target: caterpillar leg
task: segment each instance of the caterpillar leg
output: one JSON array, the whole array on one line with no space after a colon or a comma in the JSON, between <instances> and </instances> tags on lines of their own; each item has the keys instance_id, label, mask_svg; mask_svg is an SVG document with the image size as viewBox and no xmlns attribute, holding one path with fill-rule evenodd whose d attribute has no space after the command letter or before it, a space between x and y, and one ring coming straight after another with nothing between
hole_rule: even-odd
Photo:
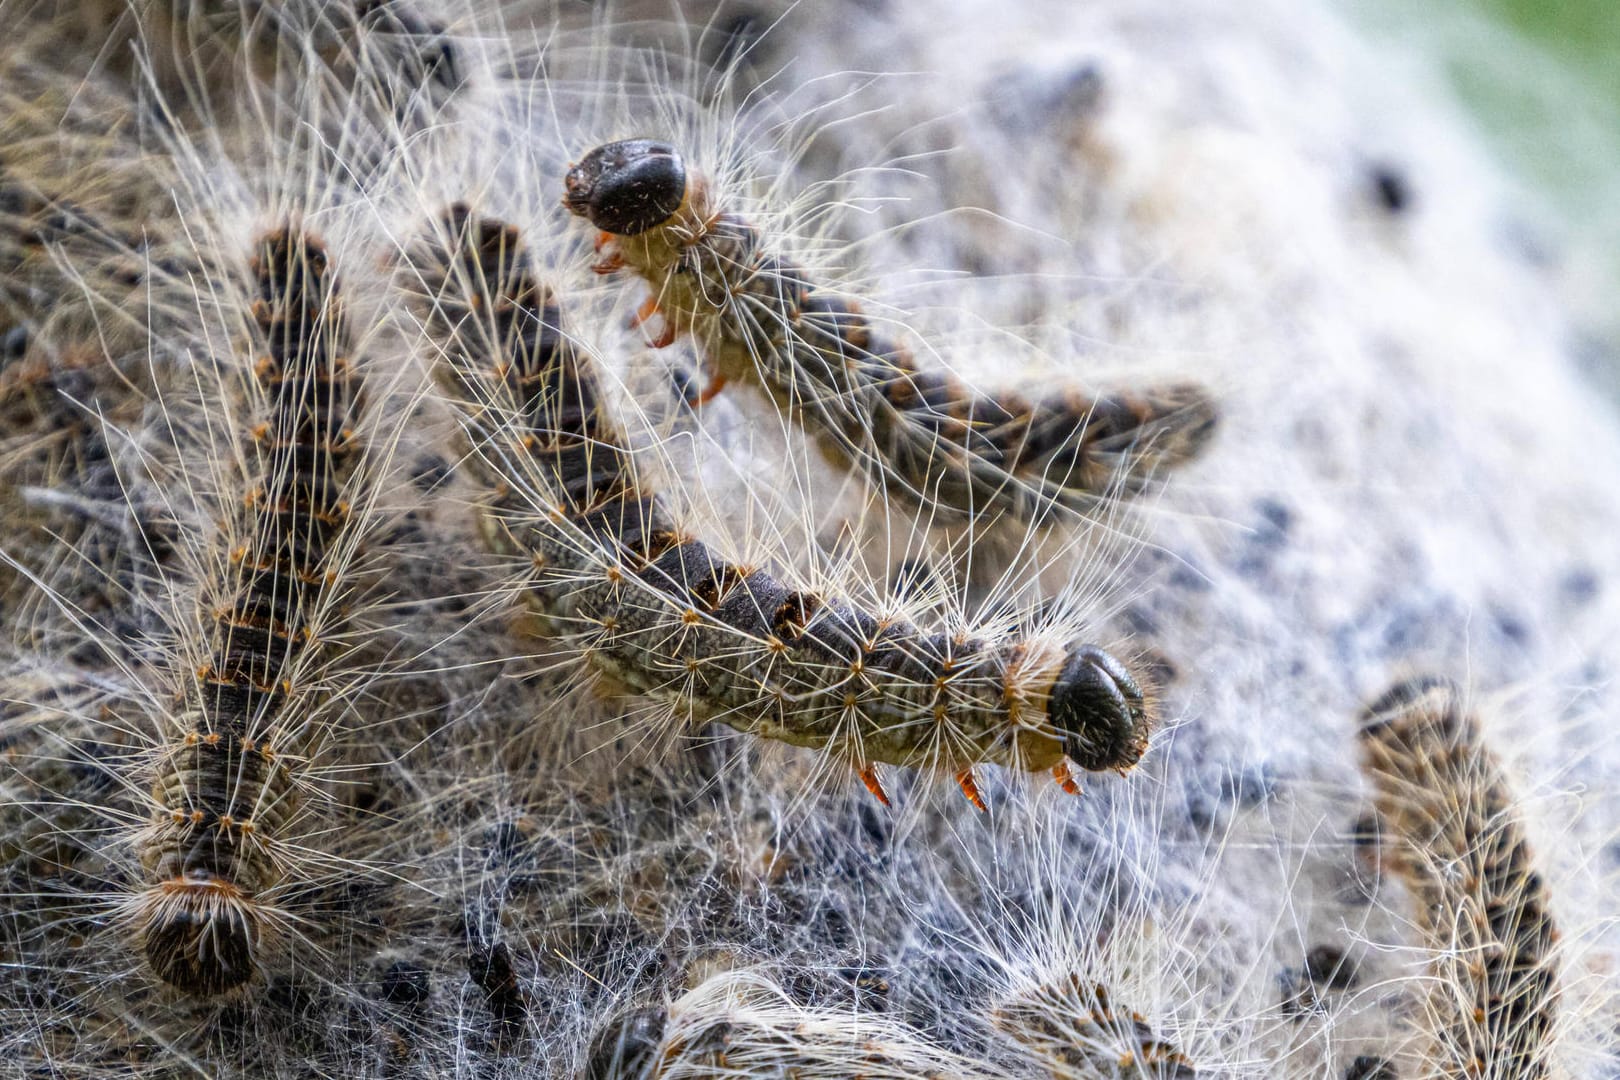
<instances>
[{"instance_id":1,"label":"caterpillar leg","mask_svg":"<svg viewBox=\"0 0 1620 1080\"><path fill-rule=\"evenodd\" d=\"M977 787L971 766L957 773L955 778L969 802L980 812L988 812L988 809Z\"/></svg>"},{"instance_id":2,"label":"caterpillar leg","mask_svg":"<svg viewBox=\"0 0 1620 1080\"><path fill-rule=\"evenodd\" d=\"M1054 780L1063 791L1070 795L1079 796L1083 794L1083 790L1072 774L1068 761L1064 760L1053 766L1051 771Z\"/></svg>"},{"instance_id":3,"label":"caterpillar leg","mask_svg":"<svg viewBox=\"0 0 1620 1080\"><path fill-rule=\"evenodd\" d=\"M599 257L591 266L592 272L604 276L613 274L623 269L625 265L622 255L615 244L613 234L599 231L593 245L593 249Z\"/></svg>"},{"instance_id":4,"label":"caterpillar leg","mask_svg":"<svg viewBox=\"0 0 1620 1080\"><path fill-rule=\"evenodd\" d=\"M695 406L703 406L718 397L728 384L729 380L724 374L715 373L710 376L708 384L691 399L691 404Z\"/></svg>"},{"instance_id":5,"label":"caterpillar leg","mask_svg":"<svg viewBox=\"0 0 1620 1080\"><path fill-rule=\"evenodd\" d=\"M891 803L885 791L877 774L875 765L870 763L858 768L858 775L872 795L885 807L890 807Z\"/></svg>"},{"instance_id":6,"label":"caterpillar leg","mask_svg":"<svg viewBox=\"0 0 1620 1080\"><path fill-rule=\"evenodd\" d=\"M663 349L673 344L676 334L673 322L660 311L656 297L649 296L639 307L632 321L632 326L645 329L647 325L655 319L660 320L660 328L657 335L648 337L648 344L654 349Z\"/></svg>"}]
</instances>

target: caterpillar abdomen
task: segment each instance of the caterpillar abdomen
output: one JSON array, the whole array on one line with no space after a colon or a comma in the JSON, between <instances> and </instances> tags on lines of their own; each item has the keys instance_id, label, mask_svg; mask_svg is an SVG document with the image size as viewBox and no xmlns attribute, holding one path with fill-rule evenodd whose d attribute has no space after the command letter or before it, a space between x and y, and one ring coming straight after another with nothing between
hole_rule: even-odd
<instances>
[{"instance_id":1,"label":"caterpillar abdomen","mask_svg":"<svg viewBox=\"0 0 1620 1080\"><path fill-rule=\"evenodd\" d=\"M1391 861L1416 900L1416 922L1425 946L1433 951L1433 984L1424 1009L1434 1043L1428 1050L1431 1074L1449 1078L1501 1077L1534 1078L1549 1075L1559 993L1555 945L1557 937L1546 888L1514 808L1512 793L1474 718L1465 711L1460 693L1447 681L1429 678L1396 685L1367 709L1360 735L1378 812L1392 838Z\"/></svg>"},{"instance_id":2,"label":"caterpillar abdomen","mask_svg":"<svg viewBox=\"0 0 1620 1080\"><path fill-rule=\"evenodd\" d=\"M558 309L549 291L534 277L517 228L477 216L459 203L447 210L440 225L444 234L424 244L415 269L424 277L427 325L444 344L452 362L435 368L461 402L476 452L467 462L496 493L485 516L485 535L495 549L506 554L531 553L502 523L502 514L524 504L510 478L538 468L542 487L556 490L572 508L612 502L632 469L624 438L605 411L594 373L581 370L574 351L564 338ZM631 527L626 522L603 522L598 526L611 532Z\"/></svg>"},{"instance_id":3,"label":"caterpillar abdomen","mask_svg":"<svg viewBox=\"0 0 1620 1080\"><path fill-rule=\"evenodd\" d=\"M267 416L253 431L259 451L241 499L236 544L222 557L233 576L212 611L207 661L194 672L181 725L190 729L159 758L153 789L157 810L139 845L147 886L137 901L144 952L156 975L182 991L204 997L228 992L251 980L263 937L277 914L265 895L284 877L278 845L303 804L294 769L309 750L306 727L315 698L302 683L327 650L343 537L352 515L345 494L360 450L350 427L359 389L341 352L344 336L335 283L328 277L325 251L314 238L283 228L260 239L252 265L256 293L250 313L267 351L252 367L265 396Z\"/></svg>"},{"instance_id":4,"label":"caterpillar abdomen","mask_svg":"<svg viewBox=\"0 0 1620 1080\"><path fill-rule=\"evenodd\" d=\"M499 546L527 557L535 569L526 594L555 630L581 641L594 667L628 690L672 702L697 717L787 743L834 750L850 759L882 798L871 763L955 769L975 802L970 769L982 761L1057 771L1067 784L1066 758L1089 770L1129 768L1144 754L1152 713L1135 675L1104 650L1007 632L928 632L901 618L877 616L841 598L793 588L765 568L733 565L681 529L636 468L624 440L603 413L598 377L588 357L561 336L542 350L511 326L554 326L557 315L548 292L536 282L516 230L455 207L440 222L439 235L421 246L419 271L429 293L426 323L441 339L441 378L458 396L474 451L498 493L487 511Z\"/></svg>"},{"instance_id":5,"label":"caterpillar abdomen","mask_svg":"<svg viewBox=\"0 0 1620 1080\"><path fill-rule=\"evenodd\" d=\"M691 332L717 370L718 380L754 380L812 432L828 457L866 469L885 490L944 518L1006 514L1022 520L1039 517L1053 506L1085 511L1104 496L1141 491L1157 473L1197 456L1214 431L1218 415L1207 393L1193 384L1172 384L1140 392L1092 397L1070 390L1035 399L980 393L947 372L923 370L907 348L874 326L854 301L817 286L808 271L766 251L761 230L723 207L707 180L689 172L675 148L640 138L593 149L568 175L564 203L610 238L598 270L630 269L651 285L653 305L666 321L666 337Z\"/></svg>"},{"instance_id":6,"label":"caterpillar abdomen","mask_svg":"<svg viewBox=\"0 0 1620 1080\"><path fill-rule=\"evenodd\" d=\"M238 732L241 725L227 722L208 734L192 731L162 765L154 795L169 817L153 822L143 846L142 859L148 887L143 896L143 949L153 971L167 983L198 997L217 996L246 983L252 977L265 926L258 896L279 882L280 874L264 837L274 837L297 809L298 801L291 777L268 747L258 747Z\"/></svg>"}]
</instances>

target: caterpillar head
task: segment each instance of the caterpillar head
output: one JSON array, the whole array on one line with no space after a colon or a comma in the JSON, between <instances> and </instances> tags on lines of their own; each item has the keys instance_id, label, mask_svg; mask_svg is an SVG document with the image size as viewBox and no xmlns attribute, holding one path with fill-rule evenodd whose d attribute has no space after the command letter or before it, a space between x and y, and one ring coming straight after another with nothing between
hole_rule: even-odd
<instances>
[{"instance_id":1,"label":"caterpillar head","mask_svg":"<svg viewBox=\"0 0 1620 1080\"><path fill-rule=\"evenodd\" d=\"M1074 649L1054 685L1048 703L1048 717L1062 734L1065 756L1087 771L1129 768L1138 762L1146 750L1153 724L1150 710L1141 686L1121 661L1098 647L1087 645Z\"/></svg>"},{"instance_id":2,"label":"caterpillar head","mask_svg":"<svg viewBox=\"0 0 1620 1080\"><path fill-rule=\"evenodd\" d=\"M598 1034L592 1044L589 1058L583 1073L584 1080L623 1080L651 1076L657 1068L662 1052L668 1013L662 1006L651 1005L632 1009L611 1020Z\"/></svg>"},{"instance_id":3,"label":"caterpillar head","mask_svg":"<svg viewBox=\"0 0 1620 1080\"><path fill-rule=\"evenodd\" d=\"M227 880L196 872L161 883L148 890L142 938L145 956L155 974L168 984L199 998L215 997L239 988L252 978L261 935L260 917L251 896Z\"/></svg>"},{"instance_id":4,"label":"caterpillar head","mask_svg":"<svg viewBox=\"0 0 1620 1080\"><path fill-rule=\"evenodd\" d=\"M606 144L592 151L566 174L564 204L570 212L587 218L597 228L616 235L635 236L665 223L681 206L686 195L687 179L684 163L678 151L667 143L646 139L629 139Z\"/></svg>"}]
</instances>

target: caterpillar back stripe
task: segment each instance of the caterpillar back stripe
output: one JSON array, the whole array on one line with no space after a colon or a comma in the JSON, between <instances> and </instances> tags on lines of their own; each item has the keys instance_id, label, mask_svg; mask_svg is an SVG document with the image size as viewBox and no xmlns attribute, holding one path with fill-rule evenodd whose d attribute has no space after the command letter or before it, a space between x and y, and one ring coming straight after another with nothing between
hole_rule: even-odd
<instances>
[{"instance_id":1,"label":"caterpillar back stripe","mask_svg":"<svg viewBox=\"0 0 1620 1080\"><path fill-rule=\"evenodd\" d=\"M1107 495L1140 492L1154 476L1199 454L1215 429L1217 410L1202 388L1182 383L1093 397L1069 389L1031 401L1014 394L983 395L946 372L924 370L904 345L885 336L853 301L815 283L808 271L772 253L762 228L730 211L713 183L687 166L677 148L645 138L599 146L572 168L566 179L565 207L600 229L598 273L629 269L652 288L641 318L663 317L662 346L690 333L716 372L710 395L732 379L755 381L810 430L831 460L865 469L888 493L924 507L941 518L1039 518L1054 507L1086 511Z\"/></svg>"},{"instance_id":2,"label":"caterpillar back stripe","mask_svg":"<svg viewBox=\"0 0 1620 1080\"><path fill-rule=\"evenodd\" d=\"M287 832L303 810L298 774L313 754L307 714L317 703L302 683L327 650L341 577L338 565L351 515L347 489L360 453L350 425L359 406L359 382L350 369L338 291L321 242L288 226L261 237L251 264L254 293L250 314L266 350L251 367L264 395L268 415L252 432L257 461L242 492L236 544L221 560L234 573L223 600L207 614L212 628L205 662L188 676L182 737L161 751L152 787L158 809L139 841L145 886L135 903L144 955L158 977L186 993L205 998L234 990L252 979L263 937L286 917L266 897L284 878Z\"/></svg>"},{"instance_id":3,"label":"caterpillar back stripe","mask_svg":"<svg viewBox=\"0 0 1620 1080\"><path fill-rule=\"evenodd\" d=\"M1009 633L929 632L902 619L880 617L838 596L797 589L764 568L731 564L679 528L603 414L594 363L558 331L556 306L534 275L516 230L455 207L416 255L429 298L425 320L443 357L441 379L459 399L473 452L500 485L486 533L507 553L524 555L537 570L526 594L550 625L578 641L594 667L627 690L672 702L691 715L782 742L830 751L854 764L875 795L887 802L874 763L953 771L971 801L982 807L971 770L980 762L1053 772L1070 788L1069 762L1087 770L1128 769L1142 757L1155 719L1137 675L1102 648Z\"/></svg>"},{"instance_id":4,"label":"caterpillar back stripe","mask_svg":"<svg viewBox=\"0 0 1620 1080\"><path fill-rule=\"evenodd\" d=\"M521 408L523 461L543 469L545 484L564 493L575 506L593 505L632 478L633 468L622 433L605 413L595 373L584 366L562 334L559 310L550 291L534 277L517 228L477 217L460 203L448 211L441 222L449 248L432 240L423 246L415 268L424 275L431 300L427 316L433 333L459 350L458 364L439 366L437 373L463 402L487 400L489 404L466 416L478 454L468 461L491 486L502 485L517 466L487 457L502 454L497 436L513 417L500 408L503 403ZM509 507L517 493L509 489L501 498ZM496 378L494 398L485 380Z\"/></svg>"}]
</instances>

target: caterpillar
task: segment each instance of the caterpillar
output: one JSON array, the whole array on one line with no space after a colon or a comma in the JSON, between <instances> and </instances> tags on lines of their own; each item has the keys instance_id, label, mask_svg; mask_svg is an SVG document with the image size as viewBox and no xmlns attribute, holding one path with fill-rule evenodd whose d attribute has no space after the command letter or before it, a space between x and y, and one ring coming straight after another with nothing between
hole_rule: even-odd
<instances>
[{"instance_id":1,"label":"caterpillar","mask_svg":"<svg viewBox=\"0 0 1620 1080\"><path fill-rule=\"evenodd\" d=\"M1434 1045L1428 1052L1432 1076L1544 1078L1553 1067L1548 1055L1557 1018L1558 975L1554 952L1558 932L1549 909L1547 890L1513 809L1514 799L1499 764L1484 742L1477 721L1465 711L1458 689L1444 679L1420 678L1394 686L1367 708L1360 734L1366 772L1373 785L1377 810L1392 841L1391 862L1414 897L1419 932L1433 954L1434 986L1426 1004Z\"/></svg>"},{"instance_id":2,"label":"caterpillar","mask_svg":"<svg viewBox=\"0 0 1620 1080\"><path fill-rule=\"evenodd\" d=\"M459 87L466 65L459 44L443 22L430 16L411 0L345 0L344 4L281 0L251 5L223 4L193 11L154 3L133 8L90 0L76 16L121 46L138 37L142 44L140 77L162 93L165 107L204 121L232 111L261 92L253 83L285 79L335 92L336 113L359 112L360 125L397 124L403 129L420 129ZM123 58L115 55L108 62L117 70Z\"/></svg>"},{"instance_id":3,"label":"caterpillar","mask_svg":"<svg viewBox=\"0 0 1620 1080\"><path fill-rule=\"evenodd\" d=\"M1176 1080L1190 1080L1198 1074L1194 1064L1176 1046L1158 1037L1141 1013L1124 1010L1114 1003L1107 987L1074 974L1056 983L1032 989L1010 998L996 1009L992 1019L997 1028L1031 1049L1046 1062L1053 1077L1153 1076Z\"/></svg>"},{"instance_id":4,"label":"caterpillar","mask_svg":"<svg viewBox=\"0 0 1620 1080\"><path fill-rule=\"evenodd\" d=\"M485 535L498 552L525 557L535 568L525 594L555 633L583 639L583 652L599 673L630 692L670 701L693 717L794 745L831 750L849 759L874 797L888 805L875 763L951 770L973 806L984 808L972 771L980 762L1051 773L1067 790L1078 791L1069 768L1127 770L1143 756L1156 718L1141 679L1119 659L1093 644L1055 642L1006 633L929 632L903 619L880 617L843 598L795 588L764 568L731 564L681 529L630 455L624 437L608 418L593 361L564 334L556 300L536 278L518 229L457 204L445 213L414 261L426 293L424 320L442 357L438 375L458 402L473 456L497 492L486 508Z\"/></svg>"},{"instance_id":5,"label":"caterpillar","mask_svg":"<svg viewBox=\"0 0 1620 1080\"><path fill-rule=\"evenodd\" d=\"M288 225L262 236L251 261L255 294L249 311L265 351L251 368L266 401L266 416L252 431L257 461L240 496L239 539L225 555L233 577L206 616L210 627L206 658L187 678L179 721L185 733L157 754L151 787L157 809L138 842L145 887L134 900L143 954L155 975L180 991L207 998L235 990L252 979L264 935L288 919L271 900L285 870L290 828L303 811L298 768L317 752L311 715L319 703L320 665L329 661L344 585L339 567L352 540L350 483L362 450L351 425L361 403L359 380L351 369L338 290L321 241Z\"/></svg>"},{"instance_id":6,"label":"caterpillar","mask_svg":"<svg viewBox=\"0 0 1620 1080\"><path fill-rule=\"evenodd\" d=\"M1449 655L1446 612L1475 611L1466 651L1478 669L1533 679L1589 720L1540 735L1538 802L1556 785L1586 785L1559 859L1605 876L1613 812L1591 795L1607 766L1612 556L1601 527L1614 497L1569 462L1603 460L1601 427L1554 360L1556 273L1503 243L1486 164L1379 72L1344 62L1358 35L1334 33L1321 5L1097 5L1070 19L1061 4L1004 5L990 34L980 13L900 3L791 6L736 93L677 73L639 43L680 36L653 21L669 2L430 8L459 32L454 65L476 88L438 114L439 75L411 89L432 36L365 22L330 68L302 50L253 85L198 50L173 50L213 91L195 108L132 88L155 191L112 209L83 183L28 182L93 227L31 248L15 381L35 452L45 405L107 439L110 464L25 466L48 529L25 532L4 489L0 547L29 569L16 590L40 615L0 598L17 652L45 671L90 667L95 686L43 706L37 685L0 679L0 814L3 1073L245 1076L559 1075L1068 1076L1175 1074L1361 1077L1432 1073L1386 1033L1456 959L1374 947L1359 982L1299 1020L1277 991L1319 942L1359 945L1405 915L1366 901L1341 824L1350 774L1333 711L1346 691L1405 655ZM470 496L447 400L414 400L398 446L403 522L366 538L364 558L399 554L385 588L398 639L355 610L341 635L384 657L355 685L311 651L326 705L287 701L277 744L299 803L270 847L280 879L253 895L256 971L242 989L200 1001L153 976L120 906L147 882L129 840L147 823L154 758L197 714L170 705L211 649L212 606L190 603L195 587L228 590L258 471L249 423L206 401L225 434L205 448L163 429L191 382L252 377L248 353L201 346L188 296L150 295L183 326L152 329L85 394L83 375L104 358L63 310L78 295L104 313L121 303L96 239L133 254L154 221L180 218L199 258L196 299L245 324L236 283L268 190L326 240L365 379L366 461L383 459L385 379L418 375L415 335L399 333L404 300L358 253L415 232L455 196L522 226L535 278L558 289L546 319L594 344L625 336L604 315L645 285L622 278L576 293L550 219L591 237L555 203L568 160L612 136L680 128L743 140L784 115L801 187L852 162L919 162L927 176L880 175L881 193L917 191L903 245L916 266L981 275L986 323L1073 328L1133 350L1209 348L1225 428L1244 426L1191 506L1172 497L1131 566L1084 520L975 545L973 572L940 558L980 538L969 528L858 554L820 555L832 495L819 461L803 492L763 487L812 452L813 437L753 438L727 409L676 410L668 431L635 418L613 374L645 357L599 352L590 466L563 468L526 446L522 396L476 355L464 365L472 450L490 491ZM1064 574L1107 583L1120 626L1168 656L1189 723L1153 737L1151 772L1081 802L986 793L997 814L891 814L843 775L848 746L796 751L716 725L672 754L646 744L693 710L640 696L604 706L589 699L598 630L557 599L620 566L634 591L622 604L686 635L680 591L638 576L613 527L587 533L555 492L563 479L631 474L683 534L796 590L949 634L1000 600L990 641L1079 637L1078 597L1048 615L1010 609ZM1548 872L1559 919L1559 1066L1599 1075L1612 1063L1609 953L1603 891L1585 895ZM151 510L194 531L137 569L113 605L181 632L107 655L66 651L112 635L64 561L96 571L98 547L64 532L66 498L105 509L98 537ZM523 581L560 640L538 664L489 611L528 561L534 518L551 508L576 561ZM1394 220L1367 202L1361 153L1389 153L1419 191L1415 211ZM706 471L737 473L736 501L668 467L698 424ZM1084 64L1105 74L1104 101L1076 117L1061 90ZM1516 515L1485 499L1437 516L1426 506L1465 489L1515 494ZM89 34L66 47L98 66L139 52ZM339 84L308 125L288 113L314 82ZM737 5L690 0L679 17L720 28ZM674 640L651 672L679 692L689 679ZM844 782L847 798L807 797L798 781L811 770ZM406 88L392 99L343 81L356 66ZM12 177L59 143L0 149ZM488 306L459 322L469 342L495 337ZM602 26L577 36L530 30L536 17ZM476 525L514 553L491 575ZM1499 425L1486 385L1507 389L1518 424ZM1077 1012L1106 986L1112 1026ZM9 53L42 68L57 58L13 38ZM871 79L882 80L847 108L820 105ZM919 552L932 560L901 575L909 596L885 572ZM1220 371L1231 340L1245 341L1242 372ZM904 767L876 764L898 806ZM770 233L774 253L826 266ZM1483 380L1454 379L1460 347ZM710 625L728 652L750 635ZM243 10L264 26L288 3ZM790 5L748 4L763 24ZM676 137L688 162L718 160Z\"/></svg>"},{"instance_id":7,"label":"caterpillar","mask_svg":"<svg viewBox=\"0 0 1620 1080\"><path fill-rule=\"evenodd\" d=\"M724 1076L785 1076L810 1080L861 1077L871 1080L973 1080L1002 1074L937 1045L928 1034L883 1015L809 1008L796 1001L764 973L744 970L714 973L667 1005L642 1005L622 1010L597 1032L578 1075L584 1080L694 1080Z\"/></svg>"},{"instance_id":8,"label":"caterpillar","mask_svg":"<svg viewBox=\"0 0 1620 1080\"><path fill-rule=\"evenodd\" d=\"M1141 492L1155 474L1198 456L1216 428L1216 406L1201 388L1185 383L1090 398L1072 389L1037 399L979 393L947 372L923 370L904 345L885 336L854 301L816 283L808 271L770 252L763 229L729 210L715 183L688 166L675 146L646 138L608 143L589 152L566 176L564 206L599 229L597 273L633 272L652 288L637 318L663 317L664 331L653 344L666 345L689 333L716 373L700 402L734 379L755 381L816 436L819 447L836 464L855 463L881 484L883 493L924 507L939 520L1039 519L1054 507L1081 512L1107 496Z\"/></svg>"}]
</instances>

